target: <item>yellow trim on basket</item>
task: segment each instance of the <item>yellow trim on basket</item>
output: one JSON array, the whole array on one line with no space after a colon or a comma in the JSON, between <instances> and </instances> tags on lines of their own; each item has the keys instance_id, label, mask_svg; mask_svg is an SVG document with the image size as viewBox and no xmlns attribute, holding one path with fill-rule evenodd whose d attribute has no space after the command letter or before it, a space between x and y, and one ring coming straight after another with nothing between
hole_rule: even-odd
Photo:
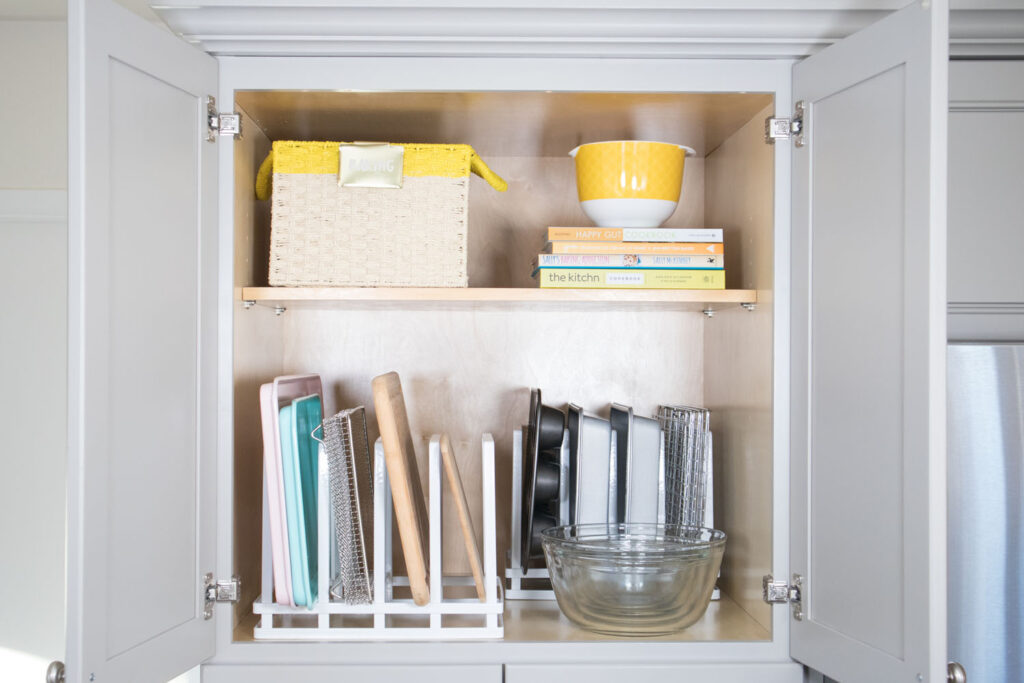
<instances>
[{"instance_id":1,"label":"yellow trim on basket","mask_svg":"<svg viewBox=\"0 0 1024 683\"><path fill-rule=\"evenodd\" d=\"M471 171L486 181L491 187L500 192L505 192L508 187L507 182L497 175L470 147L471 157Z\"/></svg>"},{"instance_id":2,"label":"yellow trim on basket","mask_svg":"<svg viewBox=\"0 0 1024 683\"><path fill-rule=\"evenodd\" d=\"M271 150L261 164L257 174L255 185L256 199L265 200L271 197L274 154Z\"/></svg>"},{"instance_id":3,"label":"yellow trim on basket","mask_svg":"<svg viewBox=\"0 0 1024 683\"><path fill-rule=\"evenodd\" d=\"M495 189L502 192L507 190L507 183L489 168L468 144L409 144L403 143L404 151L403 175L407 177L468 177L472 171L486 181ZM339 171L339 150L340 142L324 142L274 141L271 152L260 166L256 181L256 193L258 199L270 199L272 173L336 175Z\"/></svg>"}]
</instances>

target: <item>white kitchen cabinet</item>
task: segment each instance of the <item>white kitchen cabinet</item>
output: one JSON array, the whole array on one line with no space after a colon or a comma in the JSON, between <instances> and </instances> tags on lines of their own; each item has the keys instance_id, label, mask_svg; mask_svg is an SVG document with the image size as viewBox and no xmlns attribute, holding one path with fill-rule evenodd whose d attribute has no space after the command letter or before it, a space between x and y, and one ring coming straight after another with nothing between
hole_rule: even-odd
<instances>
[{"instance_id":1,"label":"white kitchen cabinet","mask_svg":"<svg viewBox=\"0 0 1024 683\"><path fill-rule=\"evenodd\" d=\"M1024 236L1020 229L1024 200L1019 190L1024 172L1024 62L974 60L950 64L949 233L948 264L949 337L956 340L1019 340L1024 338L1024 285L1019 256L1024 250Z\"/></svg>"},{"instance_id":2,"label":"white kitchen cabinet","mask_svg":"<svg viewBox=\"0 0 1024 683\"><path fill-rule=\"evenodd\" d=\"M166 10L168 20L220 55L213 57L103 0L81 0L69 15L71 82L68 681L162 680L202 662L206 681L377 679L591 680L640 671L652 679L800 681L804 663L841 680L943 680L945 673L945 512L944 493L945 195L947 16L945 2L916 4L889 16L855 15L867 28L804 60L750 50L750 41L710 40L701 54L688 54L671 39L614 43L628 22L612 7L585 12L608 58L562 52L543 34L527 47L505 36L492 56L412 55L401 37L359 55L322 41L259 40L260 31L356 30L368 11L344 2L304 11L232 6ZM658 403L704 403L715 415L717 519L730 536L721 583L723 599L692 629L660 639L603 639L571 627L552 604L507 603L503 642L253 643L251 604L259 588L261 446L256 401L259 383L298 369L324 373L329 408L368 400L368 377L393 368L411 379L406 392L417 437L448 429L458 445L490 430L506 454L511 430L524 420L526 387L540 385L551 402L581 399L593 410L620 399L648 412ZM321 293L263 288L267 210L251 195L254 172L271 139L406 139L467 141L512 182L507 198L472 190L469 289L452 292L368 290ZM530 289L523 262L548 224L581 219L575 200L567 151L581 140L626 136L698 141L673 226L724 226L731 294L610 292L576 295ZM205 574L242 577L242 600L203 617ZM242 140L206 141L209 95L226 111L238 108L245 126ZM761 600L761 580L801 575L799 605L771 607ZM798 99L803 105L801 140L764 142L765 116L790 116ZM521 26L515 7L481 16L506 35ZM249 17L256 47L223 39L231 24ZM676 17L648 3L637 9L654 26ZM569 25L582 5L566 2L551 15ZM402 8L409 23L394 26L399 36L425 14Z\"/></svg>"}]
</instances>

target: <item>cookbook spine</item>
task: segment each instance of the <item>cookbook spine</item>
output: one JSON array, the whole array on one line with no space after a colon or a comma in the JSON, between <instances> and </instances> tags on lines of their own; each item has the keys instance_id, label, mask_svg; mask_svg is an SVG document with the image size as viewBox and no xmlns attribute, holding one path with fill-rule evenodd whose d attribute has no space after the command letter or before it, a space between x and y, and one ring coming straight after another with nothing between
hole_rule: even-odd
<instances>
[{"instance_id":1,"label":"cookbook spine","mask_svg":"<svg viewBox=\"0 0 1024 683\"><path fill-rule=\"evenodd\" d=\"M548 227L548 241L566 240L577 241L645 242L723 242L723 229L703 228L600 228Z\"/></svg>"},{"instance_id":2,"label":"cookbook spine","mask_svg":"<svg viewBox=\"0 0 1024 683\"><path fill-rule=\"evenodd\" d=\"M724 267L721 255L670 255L648 254L539 254L534 263L534 268L615 268L690 269L720 269Z\"/></svg>"},{"instance_id":3,"label":"cookbook spine","mask_svg":"<svg viewBox=\"0 0 1024 683\"><path fill-rule=\"evenodd\" d=\"M721 270L686 270L626 269L575 269L541 268L539 272L540 288L636 289L725 289L725 273Z\"/></svg>"},{"instance_id":4,"label":"cookbook spine","mask_svg":"<svg viewBox=\"0 0 1024 683\"><path fill-rule=\"evenodd\" d=\"M722 243L648 242L641 242L625 244L621 242L576 241L549 241L542 250L546 253L555 254L605 254L620 255L627 251L631 254L693 255L722 255L724 251Z\"/></svg>"}]
</instances>

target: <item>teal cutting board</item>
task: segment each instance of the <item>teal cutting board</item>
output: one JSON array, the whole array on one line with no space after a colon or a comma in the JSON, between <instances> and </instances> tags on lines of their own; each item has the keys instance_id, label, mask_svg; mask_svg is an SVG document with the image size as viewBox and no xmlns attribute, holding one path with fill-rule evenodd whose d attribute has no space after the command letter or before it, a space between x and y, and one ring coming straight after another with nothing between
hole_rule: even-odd
<instances>
[{"instance_id":1,"label":"teal cutting board","mask_svg":"<svg viewBox=\"0 0 1024 683\"><path fill-rule=\"evenodd\" d=\"M289 551L291 564L294 602L298 606L311 607L316 599L317 573L317 508L318 448L310 433L321 423L321 403L318 395L296 399L292 404L281 408L279 417L281 438L282 464L287 514Z\"/></svg>"}]
</instances>

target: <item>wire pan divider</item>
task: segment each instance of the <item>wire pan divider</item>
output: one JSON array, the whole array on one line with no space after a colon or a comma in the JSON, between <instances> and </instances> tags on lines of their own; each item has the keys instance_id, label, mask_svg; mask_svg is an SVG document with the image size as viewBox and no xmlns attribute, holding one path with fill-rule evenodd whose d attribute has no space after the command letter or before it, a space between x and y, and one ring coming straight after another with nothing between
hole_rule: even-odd
<instances>
[{"instance_id":1,"label":"wire pan divider","mask_svg":"<svg viewBox=\"0 0 1024 683\"><path fill-rule=\"evenodd\" d=\"M408 577L393 575L392 499L381 439L374 444L374 477L372 602L365 604L348 604L341 600L331 600L330 476L324 445L319 447L318 496L318 581L316 601L310 609L273 603L273 577L267 484L264 476L264 496L261 594L253 604L253 612L260 617L253 634L256 640L319 640L323 641L475 639L501 639L504 635L504 592L496 567L495 467L494 442L491 434L483 434L482 441L483 560L486 598L483 603L470 590L465 598L444 597L444 587L473 586L472 576L443 577L441 555L442 474L439 434L431 437L429 449L429 544L430 602L422 606L416 606L411 598L395 598L394 587L409 586ZM345 617L372 617L372 625L343 624ZM459 616L474 617L460 621Z\"/></svg>"},{"instance_id":2,"label":"wire pan divider","mask_svg":"<svg viewBox=\"0 0 1024 683\"><path fill-rule=\"evenodd\" d=\"M372 583L366 539L366 529L373 530L373 512L369 507L373 500L373 483L367 441L364 407L344 411L324 421L324 444L327 459L330 488L331 510L338 529L331 534L336 545L333 549L332 559L337 559L337 584L342 592L342 599L349 604L364 604L372 602Z\"/></svg>"},{"instance_id":3,"label":"wire pan divider","mask_svg":"<svg viewBox=\"0 0 1024 683\"><path fill-rule=\"evenodd\" d=\"M666 523L698 527L703 525L707 494L707 456L709 448L710 414L707 409L682 406L660 406L658 413L658 419L663 431L666 457Z\"/></svg>"}]
</instances>

